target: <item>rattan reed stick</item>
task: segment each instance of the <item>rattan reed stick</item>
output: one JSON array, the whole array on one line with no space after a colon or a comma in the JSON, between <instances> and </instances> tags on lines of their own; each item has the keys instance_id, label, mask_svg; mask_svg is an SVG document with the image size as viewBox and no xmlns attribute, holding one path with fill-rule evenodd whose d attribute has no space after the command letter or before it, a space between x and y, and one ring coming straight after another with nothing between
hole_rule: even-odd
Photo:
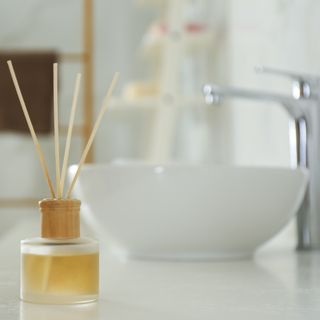
<instances>
[{"instance_id":1,"label":"rattan reed stick","mask_svg":"<svg viewBox=\"0 0 320 320\"><path fill-rule=\"evenodd\" d=\"M59 134L59 120L58 99L58 64L54 62L53 67L53 93L54 115L54 135L55 157L56 179L56 194L58 199L62 198L61 197L60 180L60 155Z\"/></svg>"},{"instance_id":2,"label":"rattan reed stick","mask_svg":"<svg viewBox=\"0 0 320 320\"><path fill-rule=\"evenodd\" d=\"M69 156L71 141L73 126L77 107L77 103L79 95L80 86L81 80L81 75L82 74L78 73L76 79L74 92L73 97L72 104L69 121L68 129L65 148L64 155L62 170L60 184L61 193L63 194L66 175Z\"/></svg>"},{"instance_id":3,"label":"rattan reed stick","mask_svg":"<svg viewBox=\"0 0 320 320\"><path fill-rule=\"evenodd\" d=\"M50 178L47 165L45 160L44 155L36 134L33 127L25 102L22 94L20 88L14 69L11 61L9 59L7 62L12 79L19 99L21 106L23 112L29 129L40 161L41 166L48 184L52 198L55 198L55 194L51 179Z\"/></svg>"},{"instance_id":4,"label":"rattan reed stick","mask_svg":"<svg viewBox=\"0 0 320 320\"><path fill-rule=\"evenodd\" d=\"M104 114L106 112L111 96L119 77L119 73L117 72L116 72L113 77L113 78L106 95L103 101L102 106L99 113L87 143L82 154L77 170L68 189L66 197L69 198L79 175L82 167L84 163L91 146L94 138L99 127Z\"/></svg>"}]
</instances>

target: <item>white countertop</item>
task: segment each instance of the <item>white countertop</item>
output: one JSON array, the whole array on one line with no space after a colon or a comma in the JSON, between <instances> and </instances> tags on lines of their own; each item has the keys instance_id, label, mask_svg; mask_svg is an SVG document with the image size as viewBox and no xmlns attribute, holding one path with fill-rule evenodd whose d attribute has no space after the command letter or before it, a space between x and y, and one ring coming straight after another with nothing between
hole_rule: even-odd
<instances>
[{"instance_id":1,"label":"white countertop","mask_svg":"<svg viewBox=\"0 0 320 320\"><path fill-rule=\"evenodd\" d=\"M9 235L0 238L0 320L23 319L23 320L46 319L72 320L95 319L121 320L181 319L247 319L320 319L320 252L298 253L291 250L268 250L260 252L253 260L202 263L129 261L122 261L108 256L102 246L101 265L101 293L99 302L91 304L74 306L52 306L24 303L19 301L19 238L30 230L27 222L19 224Z\"/></svg>"}]
</instances>

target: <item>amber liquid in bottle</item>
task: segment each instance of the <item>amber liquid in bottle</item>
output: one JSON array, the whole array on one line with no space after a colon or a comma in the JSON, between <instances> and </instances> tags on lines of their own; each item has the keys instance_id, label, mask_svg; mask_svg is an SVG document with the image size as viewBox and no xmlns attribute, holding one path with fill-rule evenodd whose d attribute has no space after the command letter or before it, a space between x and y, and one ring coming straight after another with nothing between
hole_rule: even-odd
<instances>
[{"instance_id":1,"label":"amber liquid in bottle","mask_svg":"<svg viewBox=\"0 0 320 320\"><path fill-rule=\"evenodd\" d=\"M83 303L93 301L97 299L99 288L99 262L98 243L92 239L82 238L67 241L61 240L52 241L39 238L24 240L21 244L21 299L30 302L63 304L74 303Z\"/></svg>"},{"instance_id":2,"label":"amber liquid in bottle","mask_svg":"<svg viewBox=\"0 0 320 320\"><path fill-rule=\"evenodd\" d=\"M21 241L21 275L20 296L23 301L48 304L62 304L85 303L94 301L98 298L99 284L99 246L97 241L89 238L84 238L80 237L80 219L79 215L80 207L80 201L75 199L45 199L40 202L40 211L42 215L41 228L41 237L37 238L28 239Z\"/></svg>"}]
</instances>

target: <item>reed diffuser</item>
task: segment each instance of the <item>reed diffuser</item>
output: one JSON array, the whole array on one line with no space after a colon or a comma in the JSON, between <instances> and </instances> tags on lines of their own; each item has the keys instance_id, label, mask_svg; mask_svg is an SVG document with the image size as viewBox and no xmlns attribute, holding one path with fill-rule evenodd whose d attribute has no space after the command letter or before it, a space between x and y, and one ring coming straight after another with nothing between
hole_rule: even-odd
<instances>
[{"instance_id":1,"label":"reed diffuser","mask_svg":"<svg viewBox=\"0 0 320 320\"><path fill-rule=\"evenodd\" d=\"M81 78L81 74L77 74L71 109L63 162L61 171L60 164L58 106L58 64L53 64L54 130L55 160L56 178L54 188L40 143L35 132L11 61L7 61L8 65L23 113L25 117L51 194L51 198L40 200L39 205L41 216L41 237L34 238L21 241L21 273L20 296L22 300L35 303L62 304L84 303L94 301L98 298L99 286L99 247L97 241L89 238L80 237L80 200L71 198L72 191L79 175L107 107L112 93L118 79L119 74L115 73L90 136L82 154L77 170L68 189L64 192L65 183L73 126L77 105Z\"/></svg>"}]
</instances>

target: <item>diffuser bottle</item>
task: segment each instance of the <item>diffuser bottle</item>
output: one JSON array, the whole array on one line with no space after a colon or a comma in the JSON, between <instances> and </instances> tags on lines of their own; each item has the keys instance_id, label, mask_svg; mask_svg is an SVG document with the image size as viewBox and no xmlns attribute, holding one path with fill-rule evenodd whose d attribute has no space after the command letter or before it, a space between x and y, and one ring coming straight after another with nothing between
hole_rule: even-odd
<instances>
[{"instance_id":1,"label":"diffuser bottle","mask_svg":"<svg viewBox=\"0 0 320 320\"><path fill-rule=\"evenodd\" d=\"M21 241L21 300L35 303L62 304L83 303L97 300L99 287L99 251L98 242L92 239L80 237L80 201L73 199L45 199L39 202L42 221L41 222L41 237L29 239Z\"/></svg>"},{"instance_id":2,"label":"diffuser bottle","mask_svg":"<svg viewBox=\"0 0 320 320\"><path fill-rule=\"evenodd\" d=\"M77 104L80 84L81 74L77 75L71 110L63 162L62 172L60 173L58 103L58 63L53 63L53 88L55 155L56 165L56 182L57 190L55 191L50 177L44 155L31 120L11 61L8 59L7 63L19 101L34 143L52 198L43 200L39 202L42 219L42 225L41 238L26 239L21 242L21 299L28 302L59 304L82 303L96 300L98 296L99 270L99 256L98 243L93 240L80 237L80 201L75 199L69 199L81 169L85 161L98 129L119 76L119 73L115 73L110 86L105 96L104 101L80 159L79 165L66 194L67 199L61 199L63 192L70 147L72 131Z\"/></svg>"}]
</instances>

